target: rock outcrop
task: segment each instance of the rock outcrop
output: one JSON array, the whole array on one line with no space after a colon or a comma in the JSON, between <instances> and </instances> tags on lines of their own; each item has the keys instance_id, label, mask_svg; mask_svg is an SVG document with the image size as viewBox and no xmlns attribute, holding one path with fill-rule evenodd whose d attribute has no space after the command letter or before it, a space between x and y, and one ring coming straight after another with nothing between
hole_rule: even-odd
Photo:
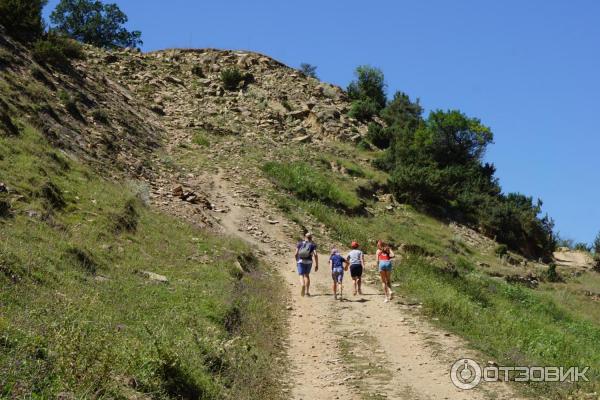
<instances>
[{"instance_id":1,"label":"rock outcrop","mask_svg":"<svg viewBox=\"0 0 600 400\"><path fill-rule=\"evenodd\" d=\"M149 53L142 53L125 50L109 53L96 49L89 49L90 62L145 101L146 106L160 116L164 116L166 126L174 129L189 128L200 128L216 133L251 136L258 135L268 135L275 139L304 141L322 138L355 140L367 132L367 126L346 116L350 104L344 91L339 87L321 82L266 56L251 52L208 49L190 50L168 50ZM226 90L221 78L221 72L228 69L236 69L245 77L235 90Z\"/></svg>"}]
</instances>

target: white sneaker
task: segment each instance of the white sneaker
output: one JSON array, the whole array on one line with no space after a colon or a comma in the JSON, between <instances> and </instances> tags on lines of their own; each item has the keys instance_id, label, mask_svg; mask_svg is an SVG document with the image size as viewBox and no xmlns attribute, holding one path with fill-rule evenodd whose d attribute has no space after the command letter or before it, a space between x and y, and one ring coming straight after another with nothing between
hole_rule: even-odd
<instances>
[{"instance_id":1,"label":"white sneaker","mask_svg":"<svg viewBox=\"0 0 600 400\"><path fill-rule=\"evenodd\" d=\"M387 297L386 297L384 301L382 302L387 303L390 301Z\"/></svg>"},{"instance_id":2,"label":"white sneaker","mask_svg":"<svg viewBox=\"0 0 600 400\"><path fill-rule=\"evenodd\" d=\"M390 291L389 299L392 300L394 296L394 293Z\"/></svg>"}]
</instances>

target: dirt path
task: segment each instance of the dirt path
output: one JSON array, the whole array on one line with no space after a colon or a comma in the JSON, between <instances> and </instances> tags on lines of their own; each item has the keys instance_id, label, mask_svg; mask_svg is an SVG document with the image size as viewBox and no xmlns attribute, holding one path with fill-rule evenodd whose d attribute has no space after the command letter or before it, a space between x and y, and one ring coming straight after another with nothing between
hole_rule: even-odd
<instances>
[{"instance_id":1,"label":"dirt path","mask_svg":"<svg viewBox=\"0 0 600 400\"><path fill-rule=\"evenodd\" d=\"M229 210L220 216L220 222L225 232L240 237L258 247L266 256L266 260L276 266L285 280L291 293L289 311L290 334L288 355L291 362L291 398L296 399L438 399L516 399L507 385L497 384L480 389L466 391L460 390L452 384L449 373L452 363L460 358L473 356L459 339L431 326L418 315L419 306L399 297L391 303L383 303L380 287L375 280L367 278L361 296L352 296L349 276L345 276L346 296L343 301L335 301L331 293L331 279L327 264L328 256L320 252L320 270L312 274L312 297L300 297L299 278L295 270L292 251L295 240L290 234L292 226L266 204L245 192L245 196L231 184L228 174L221 173L212 177L212 185L218 194L219 208ZM367 262L372 269L373 261Z\"/></svg>"}]
</instances>

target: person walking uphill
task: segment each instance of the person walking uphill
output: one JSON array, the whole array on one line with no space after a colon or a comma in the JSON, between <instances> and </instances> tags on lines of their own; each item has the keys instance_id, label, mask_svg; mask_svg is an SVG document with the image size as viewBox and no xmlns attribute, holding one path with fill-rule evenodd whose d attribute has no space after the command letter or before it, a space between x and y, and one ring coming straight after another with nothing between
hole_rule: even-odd
<instances>
[{"instance_id":1,"label":"person walking uphill","mask_svg":"<svg viewBox=\"0 0 600 400\"><path fill-rule=\"evenodd\" d=\"M337 300L338 298L338 292L337 290L339 286L339 299L342 300L343 284L342 286L344 271L348 269L348 261L342 257L337 249L332 249L330 258L329 263L332 273L333 285L332 287L334 295L334 299Z\"/></svg>"},{"instance_id":2,"label":"person walking uphill","mask_svg":"<svg viewBox=\"0 0 600 400\"><path fill-rule=\"evenodd\" d=\"M356 241L352 241L351 246L352 250L348 254L347 259L350 265L350 273L353 280L354 286L354 295L362 295L361 285L362 283L362 275L365 263L364 260L364 253L359 249L359 245Z\"/></svg>"},{"instance_id":3,"label":"person walking uphill","mask_svg":"<svg viewBox=\"0 0 600 400\"><path fill-rule=\"evenodd\" d=\"M294 259L297 265L297 271L301 278L301 282L302 286L301 291L301 296L310 296L310 274L314 258L315 272L318 272L318 262L317 245L312 240L312 234L307 232L304 239L297 244Z\"/></svg>"},{"instance_id":4,"label":"person walking uphill","mask_svg":"<svg viewBox=\"0 0 600 400\"><path fill-rule=\"evenodd\" d=\"M393 297L393 293L391 287L391 280L392 260L395 256L393 252L390 247L381 240L378 240L377 245L377 250L376 255L378 266L379 271L382 284L384 290L385 298L384 302L389 302Z\"/></svg>"}]
</instances>

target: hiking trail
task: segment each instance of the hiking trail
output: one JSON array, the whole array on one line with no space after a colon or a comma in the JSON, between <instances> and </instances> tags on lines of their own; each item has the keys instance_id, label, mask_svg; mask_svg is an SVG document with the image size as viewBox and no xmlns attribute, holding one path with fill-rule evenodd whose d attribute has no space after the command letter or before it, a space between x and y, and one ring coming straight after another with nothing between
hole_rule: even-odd
<instances>
[{"instance_id":1,"label":"hiking trail","mask_svg":"<svg viewBox=\"0 0 600 400\"><path fill-rule=\"evenodd\" d=\"M506 384L485 384L474 390L466 391L455 388L450 379L450 367L456 360L466 357L476 358L476 353L469 351L460 339L433 326L418 315L419 305L397 294L391 303L384 303L379 280L367 272L363 280L363 295L353 296L349 272L344 276L344 301L335 301L331 292L331 275L328 265L328 249L319 246L319 271L311 273L311 297L300 297L300 285L293 258L293 249L302 232L295 232L295 224L289 222L256 193L247 188L241 189L233 179L235 172L220 169L219 173L203 177L210 182L219 210L224 210L217 217L225 234L239 237L255 246L283 277L289 292L289 324L288 355L290 362L289 376L284 379L290 383L289 394L292 399L360 399L367 398L390 399L513 399L517 398ZM366 255L367 270L375 270L374 255ZM345 253L347 246L340 244L339 248ZM319 245L319 236L314 240Z\"/></svg>"}]
</instances>

